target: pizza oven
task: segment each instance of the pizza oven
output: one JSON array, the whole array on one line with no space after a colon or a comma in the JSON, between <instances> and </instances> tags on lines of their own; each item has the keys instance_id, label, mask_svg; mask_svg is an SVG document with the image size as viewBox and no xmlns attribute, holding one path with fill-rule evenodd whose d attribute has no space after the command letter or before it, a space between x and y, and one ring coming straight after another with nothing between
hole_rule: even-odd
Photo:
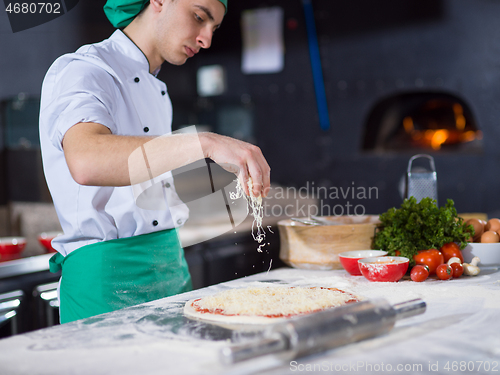
<instances>
[{"instance_id":1,"label":"pizza oven","mask_svg":"<svg viewBox=\"0 0 500 375\"><path fill-rule=\"evenodd\" d=\"M483 147L482 143L483 133L478 127L477 121L470 107L465 100L457 96L444 92L422 91L424 92L408 92L395 94L378 100L369 114L364 126L363 145L363 150L378 152L405 152L412 151L416 153L429 152L481 152Z\"/></svg>"}]
</instances>

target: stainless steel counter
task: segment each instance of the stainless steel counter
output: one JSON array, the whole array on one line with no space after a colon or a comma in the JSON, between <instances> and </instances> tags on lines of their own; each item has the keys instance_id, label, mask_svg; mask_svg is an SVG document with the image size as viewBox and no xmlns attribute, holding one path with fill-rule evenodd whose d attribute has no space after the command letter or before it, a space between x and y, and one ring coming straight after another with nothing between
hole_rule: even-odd
<instances>
[{"instance_id":1,"label":"stainless steel counter","mask_svg":"<svg viewBox=\"0 0 500 375\"><path fill-rule=\"evenodd\" d=\"M328 271L315 271L284 268L271 271L87 319L0 340L0 365L2 374L120 374L269 374L325 372L375 374L386 373L431 373L446 374L461 373L488 374L500 372L500 272L495 268L483 268L479 276L440 281L431 279L419 284L406 279L396 283L372 283L361 277L349 276L344 270ZM188 319L181 314L185 301L229 288L280 283L288 285L333 286L348 290L368 298L382 297L393 303L421 297L427 304L427 310L424 314L400 321L389 334L293 361L283 361L276 357L268 356L229 366L223 366L218 359L220 349L232 343L243 342L260 337L260 331L232 330Z\"/></svg>"},{"instance_id":2,"label":"stainless steel counter","mask_svg":"<svg viewBox=\"0 0 500 375\"><path fill-rule=\"evenodd\" d=\"M0 279L16 276L32 273L43 271L47 271L49 268L49 259L55 254L50 253L48 254L39 255L3 262L0 263Z\"/></svg>"}]
</instances>

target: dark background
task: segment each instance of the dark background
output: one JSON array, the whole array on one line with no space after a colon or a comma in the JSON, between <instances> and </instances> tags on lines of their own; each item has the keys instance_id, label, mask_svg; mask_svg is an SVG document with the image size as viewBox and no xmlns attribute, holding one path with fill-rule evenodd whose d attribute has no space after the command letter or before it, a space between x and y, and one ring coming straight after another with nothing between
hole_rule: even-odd
<instances>
[{"instance_id":1,"label":"dark background","mask_svg":"<svg viewBox=\"0 0 500 375\"><path fill-rule=\"evenodd\" d=\"M313 0L331 127L326 132L320 129L315 99L302 4L297 0L230 1L229 10L221 28L215 33L212 48L201 53L181 67L164 65L159 77L167 83L174 107L174 126L207 125L213 130L231 135L237 132L239 124L235 121L233 130L221 118L221 114L237 109L251 120L251 133L247 138L261 147L272 169L272 182L286 186L377 187L378 198L348 201L351 205L362 204L368 214L377 214L401 203L399 186L410 157L423 150L378 153L362 150L366 120L379 101L401 93L432 92L451 94L467 104L479 128L483 132L482 151L467 152L453 149L430 153L436 159L440 204L449 198L454 199L458 212L485 212L495 217L500 208L498 194L500 183L497 171L500 160L497 144L500 138L498 122L498 104L500 76L500 2L492 0L424 0L420 1L358 0L349 1ZM41 26L13 34L8 26L6 13L0 13L0 100L7 102L20 93L37 99L44 74L55 58L64 53L73 51L83 44L96 42L108 37L114 31L102 12L103 1L80 1L75 8L62 17ZM240 19L242 10L280 5L284 10L285 67L280 73L247 75L241 73L241 42ZM0 185L4 192L4 200L49 200L40 177L37 144L21 145L14 140L10 144L4 140L4 180ZM226 69L229 90L219 97L199 98L196 89L196 72L199 67L218 63ZM345 205L348 199L327 200L323 203ZM30 170L27 184L22 175L25 170Z\"/></svg>"}]
</instances>

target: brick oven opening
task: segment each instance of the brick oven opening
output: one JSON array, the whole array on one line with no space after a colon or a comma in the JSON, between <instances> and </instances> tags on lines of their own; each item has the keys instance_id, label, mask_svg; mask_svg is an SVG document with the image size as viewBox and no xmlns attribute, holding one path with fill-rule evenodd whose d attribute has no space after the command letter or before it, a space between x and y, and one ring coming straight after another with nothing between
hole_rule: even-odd
<instances>
[{"instance_id":1,"label":"brick oven opening","mask_svg":"<svg viewBox=\"0 0 500 375\"><path fill-rule=\"evenodd\" d=\"M453 152L470 152L474 153L482 151L482 133L478 128L477 123L468 105L459 97L446 93L424 92L416 93L402 93L384 99L376 103L369 115L364 129L363 150L371 152L406 151L414 152L418 151Z\"/></svg>"}]
</instances>

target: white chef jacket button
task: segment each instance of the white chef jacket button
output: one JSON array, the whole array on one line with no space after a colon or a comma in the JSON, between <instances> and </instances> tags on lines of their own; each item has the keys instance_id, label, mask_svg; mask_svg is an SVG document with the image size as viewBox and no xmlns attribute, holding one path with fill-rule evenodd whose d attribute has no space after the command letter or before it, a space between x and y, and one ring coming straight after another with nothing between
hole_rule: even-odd
<instances>
[{"instance_id":1,"label":"white chef jacket button","mask_svg":"<svg viewBox=\"0 0 500 375\"><path fill-rule=\"evenodd\" d=\"M149 127L145 127L144 126L143 131L147 133L148 131L149 133Z\"/></svg>"},{"instance_id":2,"label":"white chef jacket button","mask_svg":"<svg viewBox=\"0 0 500 375\"><path fill-rule=\"evenodd\" d=\"M177 222L177 224L181 225L183 222L181 219L178 219Z\"/></svg>"},{"instance_id":3,"label":"white chef jacket button","mask_svg":"<svg viewBox=\"0 0 500 375\"><path fill-rule=\"evenodd\" d=\"M161 92L162 97L163 96L167 93L163 90Z\"/></svg>"},{"instance_id":4,"label":"white chef jacket button","mask_svg":"<svg viewBox=\"0 0 500 375\"><path fill-rule=\"evenodd\" d=\"M166 184L164 185L166 188L170 188L171 184L170 186L170 183L166 182L168 183L164 183Z\"/></svg>"},{"instance_id":5,"label":"white chef jacket button","mask_svg":"<svg viewBox=\"0 0 500 375\"><path fill-rule=\"evenodd\" d=\"M139 82L140 81L139 77L135 77L134 80L135 82Z\"/></svg>"},{"instance_id":6,"label":"white chef jacket button","mask_svg":"<svg viewBox=\"0 0 500 375\"><path fill-rule=\"evenodd\" d=\"M153 226L157 226L158 225L158 221L156 220L155 219L152 223Z\"/></svg>"}]
</instances>

